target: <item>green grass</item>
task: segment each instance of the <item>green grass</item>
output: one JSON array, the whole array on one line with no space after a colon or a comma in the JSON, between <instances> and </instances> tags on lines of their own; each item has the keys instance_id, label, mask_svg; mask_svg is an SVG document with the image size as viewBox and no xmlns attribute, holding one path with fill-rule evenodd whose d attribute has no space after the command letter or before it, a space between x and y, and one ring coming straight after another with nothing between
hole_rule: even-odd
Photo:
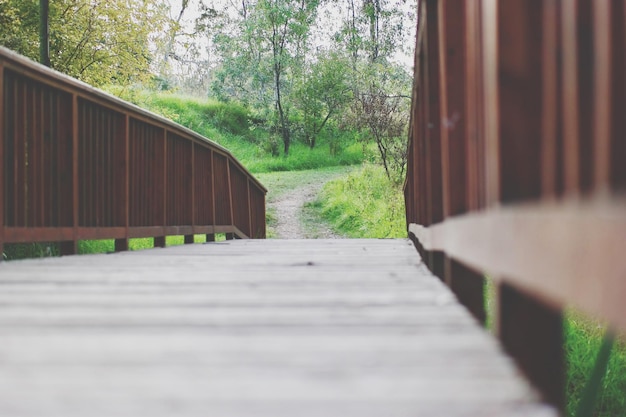
<instances>
[{"instance_id":1,"label":"green grass","mask_svg":"<svg viewBox=\"0 0 626 417\"><path fill-rule=\"evenodd\" d=\"M567 384L566 388L567 402L567 415L574 417L579 405L584 387L590 376L606 330L605 326L578 313L569 311L566 315L565 328L565 343L567 367ZM594 417L609 417L626 416L626 338L622 337L616 341L613 347L596 405Z\"/></svg>"},{"instance_id":2,"label":"green grass","mask_svg":"<svg viewBox=\"0 0 626 417\"><path fill-rule=\"evenodd\" d=\"M5 244L3 255L3 260L15 260L33 258L55 257L61 255L57 243L43 243L12 244ZM115 243L114 239L104 239L102 240L86 240L78 242L78 254L87 254L110 253L115 252ZM129 250L134 251L154 248L153 238L135 238L129 240ZM166 246L175 246L184 244L184 236L166 236ZM206 243L206 235L200 234L194 237L194 243ZM221 241L225 240L224 234L216 234L216 241Z\"/></svg>"},{"instance_id":3,"label":"green grass","mask_svg":"<svg viewBox=\"0 0 626 417\"><path fill-rule=\"evenodd\" d=\"M331 181L325 185L318 200L308 206L320 212L321 216L329 222L338 233L354 238L403 238L407 237L404 202L401 187L390 181L386 176L382 167L366 164L360 169L342 178Z\"/></svg>"}]
</instances>

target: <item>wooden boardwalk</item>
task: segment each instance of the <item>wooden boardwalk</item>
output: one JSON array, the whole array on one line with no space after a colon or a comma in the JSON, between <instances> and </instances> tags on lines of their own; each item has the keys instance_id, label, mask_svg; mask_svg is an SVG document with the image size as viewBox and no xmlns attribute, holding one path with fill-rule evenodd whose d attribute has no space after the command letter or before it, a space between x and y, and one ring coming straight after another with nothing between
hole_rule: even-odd
<instances>
[{"instance_id":1,"label":"wooden boardwalk","mask_svg":"<svg viewBox=\"0 0 626 417\"><path fill-rule=\"evenodd\" d=\"M134 416L245 416L256 417L339 416L380 417L425 416L553 416L558 413L536 401L536 396L495 342L456 301L447 288L425 268L409 240L283 240L249 241L241 240L107 255L77 256L0 264L0 416Z\"/></svg>"}]
</instances>

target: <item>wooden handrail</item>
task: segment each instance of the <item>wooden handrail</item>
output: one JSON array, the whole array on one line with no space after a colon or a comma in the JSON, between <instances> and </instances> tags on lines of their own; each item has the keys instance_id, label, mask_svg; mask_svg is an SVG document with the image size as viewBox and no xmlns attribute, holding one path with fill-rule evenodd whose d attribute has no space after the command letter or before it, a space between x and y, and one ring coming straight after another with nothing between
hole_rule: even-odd
<instances>
[{"instance_id":1,"label":"wooden handrail","mask_svg":"<svg viewBox=\"0 0 626 417\"><path fill-rule=\"evenodd\" d=\"M626 258L620 254L626 244L626 203L623 198L626 187L626 124L622 115L626 102L626 46L623 34L626 12L622 2L581 0L569 1L484 0L463 2L448 0L420 0L408 167L404 190L409 233L431 269L443 279L479 320L484 320L484 274L489 274L496 281L496 330L504 345L548 401L562 408L564 401L562 310L571 305L602 319L618 332L626 332Z\"/></svg>"},{"instance_id":2,"label":"wooden handrail","mask_svg":"<svg viewBox=\"0 0 626 417\"><path fill-rule=\"evenodd\" d=\"M226 233L228 237L265 238L265 188L226 148L180 125L83 83L33 62L0 46L0 236L0 252L4 243L23 242L63 242L63 253L75 253L78 240L95 239L116 239L116 250L127 250L129 238L154 237L156 245L164 246L167 235L184 235L187 243L193 242L193 234L206 234L210 241L216 233Z\"/></svg>"}]
</instances>

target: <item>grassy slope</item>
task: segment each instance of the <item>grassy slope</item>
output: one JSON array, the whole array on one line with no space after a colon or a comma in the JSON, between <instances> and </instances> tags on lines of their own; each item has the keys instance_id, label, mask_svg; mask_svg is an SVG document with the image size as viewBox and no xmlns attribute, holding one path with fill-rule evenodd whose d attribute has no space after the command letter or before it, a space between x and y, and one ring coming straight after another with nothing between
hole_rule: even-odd
<instances>
[{"instance_id":1,"label":"grassy slope","mask_svg":"<svg viewBox=\"0 0 626 417\"><path fill-rule=\"evenodd\" d=\"M240 105L209 100L203 100L164 93L136 93L126 98L147 109L170 119L224 146L253 173L280 171L288 171L307 170L333 166L342 166L360 164L364 158L362 147L351 138L349 133L344 132L340 151L331 156L329 138L321 137L318 146L312 149L297 141L292 142L289 155L272 156L268 147L270 139L277 141L276 137L271 138L266 131L251 121L255 117ZM282 150L282 143L277 147Z\"/></svg>"},{"instance_id":2,"label":"grassy slope","mask_svg":"<svg viewBox=\"0 0 626 417\"><path fill-rule=\"evenodd\" d=\"M405 222L404 203L400 187L390 182L381 167L372 165L365 165L362 169L358 170L343 178L330 182L324 187L319 200L311 204L313 208L319 210L323 218L329 221L336 231L344 235L355 238L403 238L407 236Z\"/></svg>"}]
</instances>

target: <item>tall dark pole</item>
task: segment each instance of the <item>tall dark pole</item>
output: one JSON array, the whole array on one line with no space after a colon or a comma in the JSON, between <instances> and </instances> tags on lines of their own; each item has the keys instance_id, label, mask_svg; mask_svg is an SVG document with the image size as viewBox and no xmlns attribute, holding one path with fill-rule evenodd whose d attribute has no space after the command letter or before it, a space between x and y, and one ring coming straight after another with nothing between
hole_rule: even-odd
<instances>
[{"instance_id":1,"label":"tall dark pole","mask_svg":"<svg viewBox=\"0 0 626 417\"><path fill-rule=\"evenodd\" d=\"M50 66L49 45L49 0L40 0L40 61L43 65Z\"/></svg>"}]
</instances>

